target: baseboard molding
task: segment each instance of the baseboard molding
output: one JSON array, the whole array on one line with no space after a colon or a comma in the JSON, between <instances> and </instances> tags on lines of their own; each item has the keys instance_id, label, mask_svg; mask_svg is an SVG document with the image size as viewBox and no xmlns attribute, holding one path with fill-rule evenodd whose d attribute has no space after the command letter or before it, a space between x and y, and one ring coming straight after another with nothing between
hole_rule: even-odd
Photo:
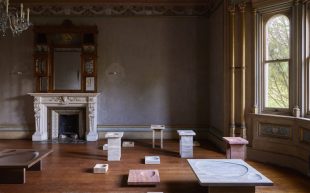
<instances>
[{"instance_id":1,"label":"baseboard molding","mask_svg":"<svg viewBox=\"0 0 310 193\"><path fill-rule=\"evenodd\" d=\"M99 139L103 139L106 132L124 132L124 139L152 139L152 133L149 126L123 126L98 126L97 130L99 135ZM0 139L30 139L35 131L29 128L21 126L0 126ZM164 131L164 139L178 139L177 130L194 130L196 133L195 139L208 139L208 128L196 127L198 128L190 127L179 127L173 126L171 127L166 127Z\"/></svg>"},{"instance_id":2,"label":"baseboard molding","mask_svg":"<svg viewBox=\"0 0 310 193\"><path fill-rule=\"evenodd\" d=\"M130 127L125 127L119 126L121 127L98 127L99 139L104 139L105 134L108 132L124 132L124 134L123 138L126 139L152 139L152 132L149 127L150 126L139 126L135 127L129 126ZM208 128L184 128L170 127L166 127L163 133L163 138L166 139L178 139L179 137L177 133L177 130L194 130L196 133L195 139L207 139Z\"/></svg>"},{"instance_id":3,"label":"baseboard molding","mask_svg":"<svg viewBox=\"0 0 310 193\"><path fill-rule=\"evenodd\" d=\"M220 151L225 152L226 150L226 144L223 140L223 135L218 129L214 128L210 128L209 130L208 128L207 134L206 136L208 141L219 149Z\"/></svg>"},{"instance_id":4,"label":"baseboard molding","mask_svg":"<svg viewBox=\"0 0 310 193\"><path fill-rule=\"evenodd\" d=\"M267 163L279 166L284 167L290 168L298 171L304 174L305 175L310 176L310 160L308 160L308 162L297 157L287 155L274 152L270 152L266 151L253 149L248 147L247 150L247 159L264 163Z\"/></svg>"},{"instance_id":5,"label":"baseboard molding","mask_svg":"<svg viewBox=\"0 0 310 193\"><path fill-rule=\"evenodd\" d=\"M34 132L35 131L25 130L14 130L10 131L6 130L7 131L1 130L0 131L0 139L31 139Z\"/></svg>"}]
</instances>

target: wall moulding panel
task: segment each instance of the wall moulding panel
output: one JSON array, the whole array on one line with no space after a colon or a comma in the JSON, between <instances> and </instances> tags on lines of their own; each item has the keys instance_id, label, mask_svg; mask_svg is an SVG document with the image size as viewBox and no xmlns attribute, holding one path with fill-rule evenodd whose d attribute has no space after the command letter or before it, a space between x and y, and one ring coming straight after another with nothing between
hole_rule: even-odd
<instances>
[{"instance_id":1,"label":"wall moulding panel","mask_svg":"<svg viewBox=\"0 0 310 193\"><path fill-rule=\"evenodd\" d=\"M250 159L258 161L271 163L277 165L288 167L295 169L307 175L310 170L309 160L310 158L310 120L306 120L301 118L297 118L288 116L270 115L258 115L251 114L253 133L253 141L251 149L248 153L248 159ZM271 154L275 158L273 159L268 158ZM291 164L298 159L298 164Z\"/></svg>"},{"instance_id":2,"label":"wall moulding panel","mask_svg":"<svg viewBox=\"0 0 310 193\"><path fill-rule=\"evenodd\" d=\"M302 128L300 128L300 133L299 131L300 137L300 142L305 143L310 146L310 129Z\"/></svg>"},{"instance_id":3,"label":"wall moulding panel","mask_svg":"<svg viewBox=\"0 0 310 193\"><path fill-rule=\"evenodd\" d=\"M292 130L290 127L290 126L285 125L281 125L266 123L259 123L258 131L259 135L260 136L267 137L284 138L288 139L292 139Z\"/></svg>"}]
</instances>

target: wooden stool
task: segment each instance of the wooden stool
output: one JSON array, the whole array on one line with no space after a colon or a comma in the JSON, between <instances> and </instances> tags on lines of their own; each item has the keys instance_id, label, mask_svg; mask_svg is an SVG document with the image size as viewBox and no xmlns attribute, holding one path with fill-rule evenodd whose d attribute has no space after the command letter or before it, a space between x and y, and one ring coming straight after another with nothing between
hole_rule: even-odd
<instances>
[{"instance_id":1,"label":"wooden stool","mask_svg":"<svg viewBox=\"0 0 310 193\"><path fill-rule=\"evenodd\" d=\"M246 156L246 144L248 144L248 141L240 137L223 137L224 141L226 141L227 145L226 152L226 158L229 159L240 159L244 160Z\"/></svg>"},{"instance_id":2,"label":"wooden stool","mask_svg":"<svg viewBox=\"0 0 310 193\"><path fill-rule=\"evenodd\" d=\"M150 130L151 129L153 133L152 134L152 147L155 148L155 133L156 131L160 131L160 142L161 140L160 147L162 150L163 146L163 131L165 128L165 126L163 125L151 125L151 126Z\"/></svg>"}]
</instances>

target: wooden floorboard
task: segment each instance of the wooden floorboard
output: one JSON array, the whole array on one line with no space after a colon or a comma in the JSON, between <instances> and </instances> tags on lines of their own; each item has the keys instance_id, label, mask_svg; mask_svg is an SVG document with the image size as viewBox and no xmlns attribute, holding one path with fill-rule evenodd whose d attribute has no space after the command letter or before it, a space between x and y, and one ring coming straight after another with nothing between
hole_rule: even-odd
<instances>
[{"instance_id":1,"label":"wooden floorboard","mask_svg":"<svg viewBox=\"0 0 310 193\"><path fill-rule=\"evenodd\" d=\"M122 154L121 161L106 161L106 151L102 151L101 147L106 141L102 140L85 144L46 144L34 143L29 140L0 140L0 149L27 148L47 149L52 148L54 152L43 160L42 167L42 171L26 171L26 184L17 185L7 184L0 184L0 193L97 193L101 192L120 193L139 193L154 192L177 193L202 193L207 192L206 187L201 187L197 181L186 160L179 157L178 150L178 141L174 140L164 141L164 149L152 149L152 144L151 140L135 140L135 148L122 148ZM256 187L256 193L310 193L310 178L304 176L292 170L255 162L246 161L274 182L274 186L270 187ZM161 183L156 186L139 187L135 186L132 187L127 185L128 173L129 169L159 169ZM195 158L224 158L225 154L220 152L211 145L202 143L201 147L194 147L194 154ZM107 174L92 174L92 167L97 163L109 163L109 170ZM161 160L161 165L145 165L143 159L145 155L159 155Z\"/></svg>"}]
</instances>

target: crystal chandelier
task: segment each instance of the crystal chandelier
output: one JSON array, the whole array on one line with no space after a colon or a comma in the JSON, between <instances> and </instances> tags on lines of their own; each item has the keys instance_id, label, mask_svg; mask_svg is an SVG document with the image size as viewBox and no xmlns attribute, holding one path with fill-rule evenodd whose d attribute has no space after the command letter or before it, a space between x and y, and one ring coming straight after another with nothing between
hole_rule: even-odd
<instances>
[{"instance_id":1,"label":"crystal chandelier","mask_svg":"<svg viewBox=\"0 0 310 193\"><path fill-rule=\"evenodd\" d=\"M29 20L29 15L30 11L29 7L27 10L27 14L25 17L25 13L23 8L23 4L20 5L20 11L15 8L9 8L9 0L0 0L0 32L1 30L3 36L5 36L8 29L10 29L13 34L13 35L17 35L28 29L31 24Z\"/></svg>"}]
</instances>

